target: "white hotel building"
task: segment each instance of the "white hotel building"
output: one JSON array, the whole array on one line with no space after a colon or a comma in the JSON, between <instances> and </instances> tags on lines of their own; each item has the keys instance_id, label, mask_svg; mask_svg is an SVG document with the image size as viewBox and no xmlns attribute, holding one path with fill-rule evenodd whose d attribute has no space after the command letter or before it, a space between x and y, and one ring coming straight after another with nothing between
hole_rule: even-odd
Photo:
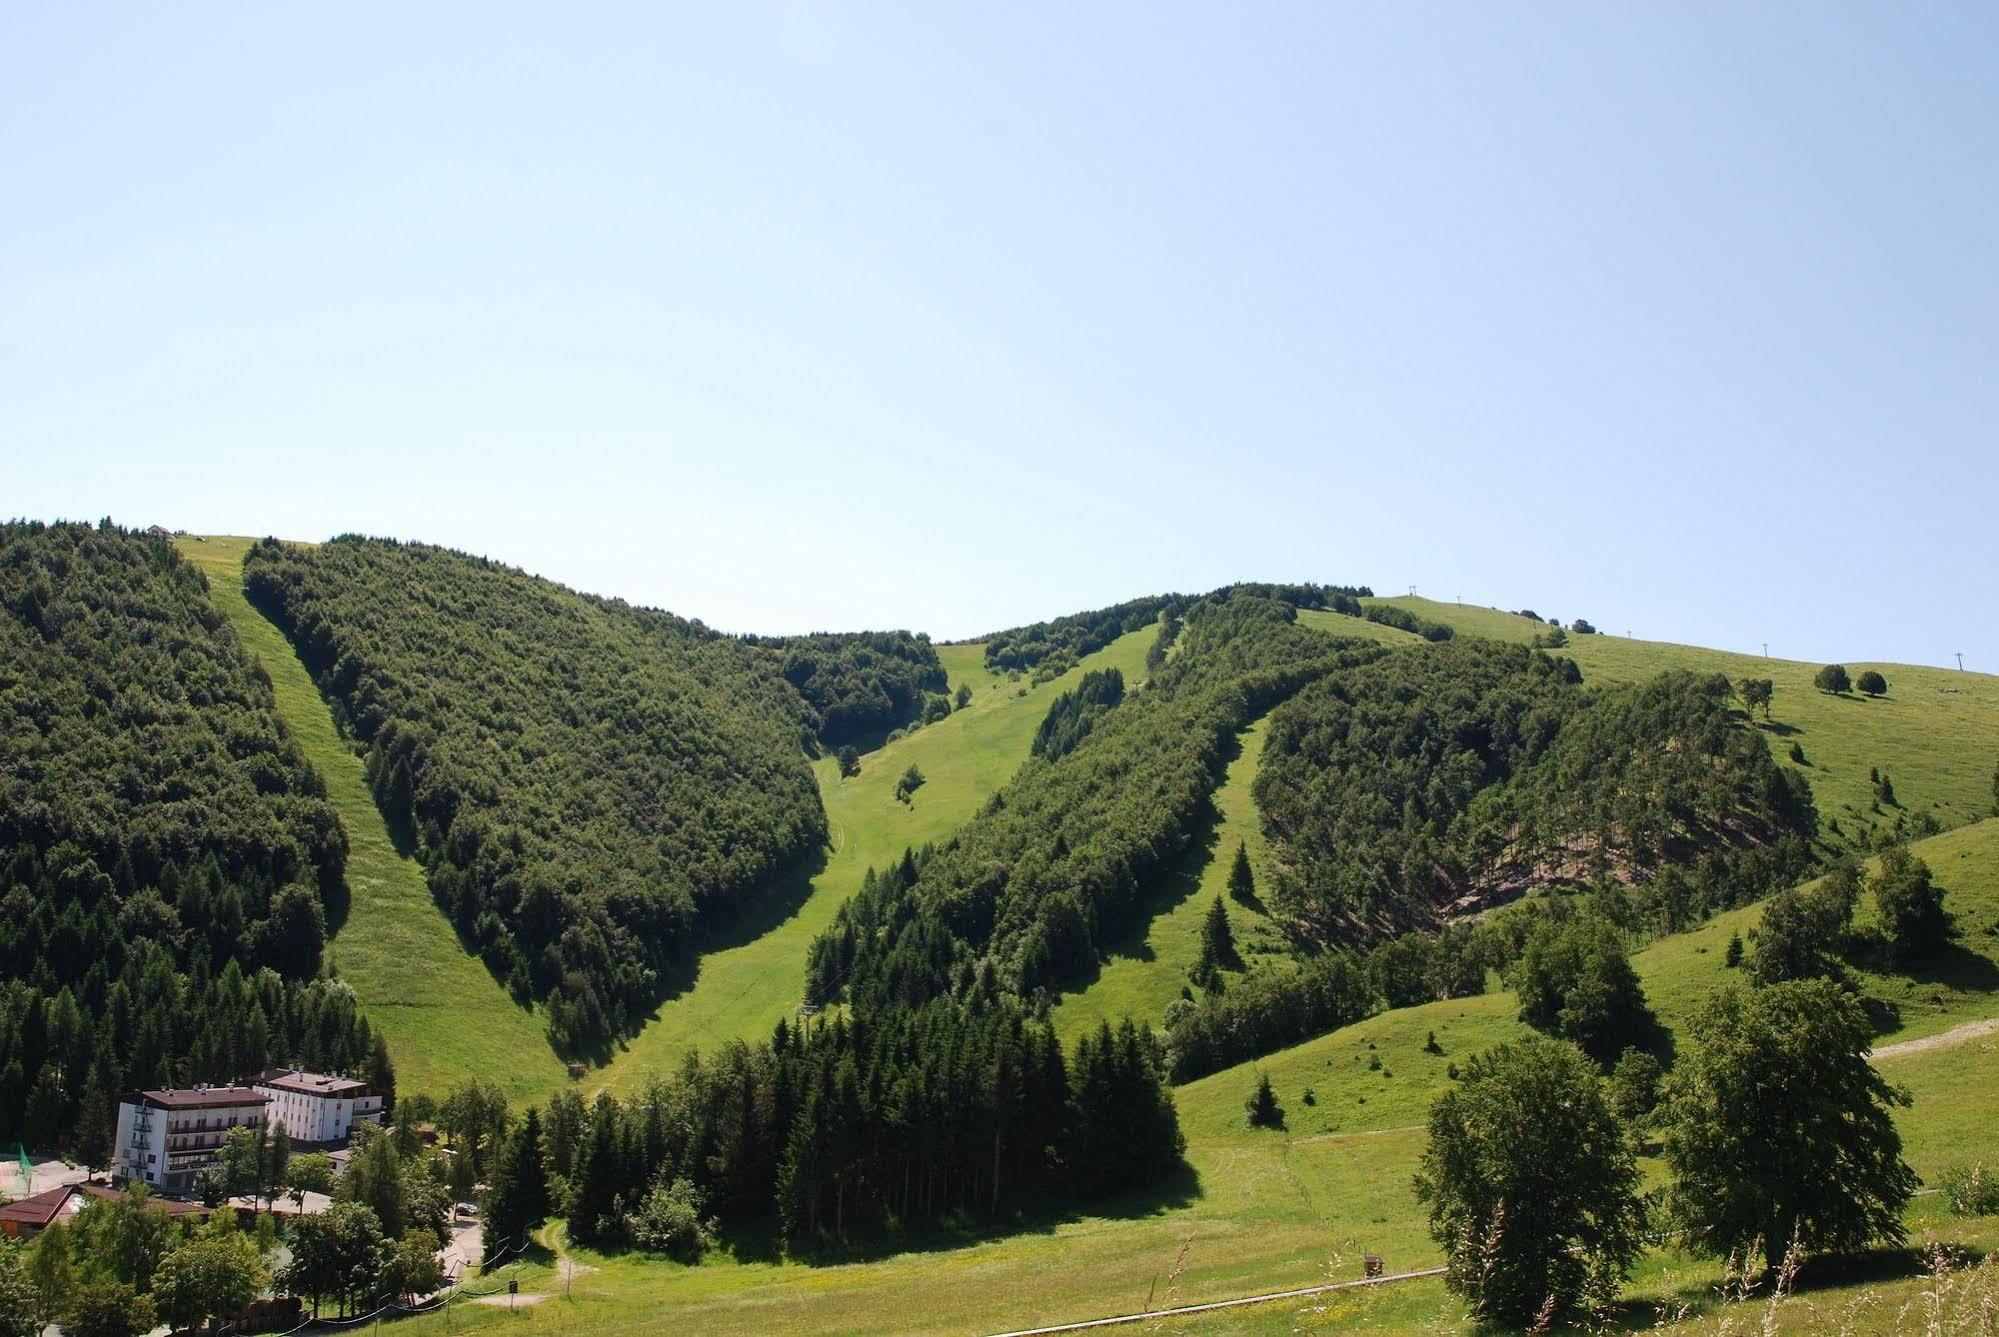
<instances>
[{"instance_id":1,"label":"white hotel building","mask_svg":"<svg viewBox=\"0 0 1999 1337\"><path fill-rule=\"evenodd\" d=\"M114 1140L114 1173L118 1179L141 1182L166 1193L184 1194L198 1191L200 1174L218 1165L221 1147L229 1130L238 1126L262 1127L270 1098L260 1090L234 1086L198 1086L192 1089L130 1092L121 1097Z\"/></svg>"},{"instance_id":2,"label":"white hotel building","mask_svg":"<svg viewBox=\"0 0 1999 1337\"><path fill-rule=\"evenodd\" d=\"M273 1125L282 1125L292 1143L312 1146L344 1144L357 1122L380 1122L384 1098L361 1081L288 1069L271 1069L256 1076L251 1083L255 1090L268 1100L268 1120Z\"/></svg>"}]
</instances>

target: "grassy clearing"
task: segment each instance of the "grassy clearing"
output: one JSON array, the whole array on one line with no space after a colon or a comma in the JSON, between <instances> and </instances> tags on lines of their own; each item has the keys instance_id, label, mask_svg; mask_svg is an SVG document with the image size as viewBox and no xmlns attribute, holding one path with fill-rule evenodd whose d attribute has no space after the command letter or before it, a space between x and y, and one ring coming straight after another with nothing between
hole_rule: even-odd
<instances>
[{"instance_id":1,"label":"grassy clearing","mask_svg":"<svg viewBox=\"0 0 1999 1337\"><path fill-rule=\"evenodd\" d=\"M388 1036L401 1090L437 1092L475 1075L495 1081L515 1100L541 1099L567 1079L536 1014L515 1005L477 957L463 950L450 924L429 893L422 868L396 850L363 777L361 761L338 734L324 700L284 638L242 595L241 563L251 539L179 539L177 547L208 576L212 599L271 677L278 710L322 777L349 837L347 914L329 942L328 957L354 988L372 1025Z\"/></svg>"},{"instance_id":2,"label":"grassy clearing","mask_svg":"<svg viewBox=\"0 0 1999 1337\"><path fill-rule=\"evenodd\" d=\"M1423 639L1413 633L1362 618L1325 610L1299 610L1298 623L1325 631L1337 636L1374 641L1395 647L1408 647L1424 644Z\"/></svg>"},{"instance_id":3,"label":"grassy clearing","mask_svg":"<svg viewBox=\"0 0 1999 1337\"><path fill-rule=\"evenodd\" d=\"M1572 635L1561 653L1575 659L1587 681L1629 682L1675 668L1770 678L1776 686L1768 732L1774 754L1783 765L1792 742L1802 747L1822 821L1834 817L1844 829L1894 821L1895 809L1876 810L1868 772L1876 766L1889 775L1903 810L1933 809L1944 827L1959 826L1993 814L1992 776L1999 759L1999 677L1953 670L1852 661L1846 665L1856 678L1863 669L1877 668L1891 684L1884 698L1832 697L1811 686L1819 665L1606 635ZM1404 597L1384 600L1468 633L1524 643L1545 626L1505 612Z\"/></svg>"},{"instance_id":4,"label":"grassy clearing","mask_svg":"<svg viewBox=\"0 0 1999 1337\"><path fill-rule=\"evenodd\" d=\"M1261 719L1239 734L1239 749L1214 797L1215 816L1168 883L1154 892L1151 918L1123 941L1111 945L1098 977L1082 989L1064 996L1051 1018L1065 1042L1107 1020L1113 1023L1127 1015L1157 1025L1167 1004L1179 996L1199 955L1203 920L1218 895L1226 902L1238 950L1246 968L1263 958L1286 956L1281 934L1260 905L1250 905L1228 897L1226 883L1239 840L1247 845L1253 869L1264 866L1264 842L1250 790L1263 749L1265 726Z\"/></svg>"},{"instance_id":5,"label":"grassy clearing","mask_svg":"<svg viewBox=\"0 0 1999 1337\"><path fill-rule=\"evenodd\" d=\"M806 947L830 923L839 905L857 889L866 870L898 858L904 849L947 837L1016 771L1051 700L1091 668L1118 667L1131 684L1144 680L1144 656L1156 633L1150 628L1128 634L1054 681L1036 687L985 671L982 645L939 647L953 693L962 682L974 689L967 708L862 757L860 774L843 782L831 757L814 763L827 813L831 846L827 860L787 917L750 941L704 955L692 987L662 1005L652 1020L592 1080L593 1087L626 1093L640 1085L648 1073L667 1070L692 1048L712 1049L733 1038L763 1038L796 1008L802 995ZM910 764L920 768L926 781L905 804L892 794L897 779Z\"/></svg>"}]
</instances>

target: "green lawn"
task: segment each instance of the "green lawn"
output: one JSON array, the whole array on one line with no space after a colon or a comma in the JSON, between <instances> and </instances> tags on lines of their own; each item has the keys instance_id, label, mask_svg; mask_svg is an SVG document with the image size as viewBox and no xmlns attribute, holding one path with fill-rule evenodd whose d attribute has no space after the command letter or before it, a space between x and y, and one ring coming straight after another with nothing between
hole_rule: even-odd
<instances>
[{"instance_id":1,"label":"green lawn","mask_svg":"<svg viewBox=\"0 0 1999 1337\"><path fill-rule=\"evenodd\" d=\"M1575 659L1587 681L1624 682L1640 680L1673 667L1771 679L1776 687L1768 730L1774 754L1784 765L1791 743L1801 746L1822 821L1835 818L1843 828L1893 821L1894 809L1876 814L1868 775L1877 766L1892 779L1899 804L1907 811L1932 808L1946 828L1992 815L1994 766L1999 764L1999 677L1944 669L1850 661L1845 665L1856 678L1865 667L1879 669L1891 686L1885 697L1829 696L1810 685L1820 665L1600 634L1571 636L1561 653ZM1404 597L1387 601L1468 633L1524 642L1546 627L1509 613Z\"/></svg>"},{"instance_id":2,"label":"green lawn","mask_svg":"<svg viewBox=\"0 0 1999 1337\"><path fill-rule=\"evenodd\" d=\"M462 949L453 929L429 893L421 866L395 849L364 779L360 760L337 732L327 705L281 633L245 601L240 566L251 540L230 537L188 538L176 544L209 578L212 599L271 677L278 709L324 781L351 843L346 873L351 898L346 919L329 942L327 957L356 992L370 1021L389 1041L401 1090L439 1092L473 1075L496 1081L515 1101L540 1100L568 1079L546 1039L541 1018L515 1005L477 957Z\"/></svg>"},{"instance_id":3,"label":"green lawn","mask_svg":"<svg viewBox=\"0 0 1999 1337\"><path fill-rule=\"evenodd\" d=\"M653 1019L592 1081L593 1087L629 1093L651 1072L670 1070L690 1048L711 1049L732 1038L763 1038L797 1007L802 996L806 947L828 924L870 866L884 866L910 847L944 839L1015 773L1051 700L1091 668L1117 666L1132 685L1144 679L1144 658L1157 633L1149 628L1127 634L1054 681L1036 687L985 671L982 644L939 647L952 692L965 683L975 694L965 709L862 757L860 775L842 782L830 757L814 764L827 812L832 849L801 902L784 921L747 943L704 955L693 987L662 1005ZM908 804L894 799L895 780L912 764L926 777Z\"/></svg>"}]
</instances>

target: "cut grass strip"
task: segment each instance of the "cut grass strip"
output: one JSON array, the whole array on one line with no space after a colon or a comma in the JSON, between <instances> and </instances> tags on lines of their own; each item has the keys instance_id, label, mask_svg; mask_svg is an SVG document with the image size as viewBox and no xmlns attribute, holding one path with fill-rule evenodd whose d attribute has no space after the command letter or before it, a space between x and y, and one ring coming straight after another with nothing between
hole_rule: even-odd
<instances>
[{"instance_id":1,"label":"cut grass strip","mask_svg":"<svg viewBox=\"0 0 1999 1337\"><path fill-rule=\"evenodd\" d=\"M401 1091L437 1094L474 1076L494 1082L516 1102L542 1099L567 1080L565 1068L550 1049L540 1017L515 1004L476 956L464 951L451 924L432 898L420 864L396 851L363 775L362 763L335 728L329 708L287 641L242 595L241 564L251 539L188 537L176 545L208 578L212 600L271 678L278 711L323 779L349 838L346 878L350 896L345 919L328 943L327 957L356 992L370 1023L387 1037Z\"/></svg>"}]
</instances>

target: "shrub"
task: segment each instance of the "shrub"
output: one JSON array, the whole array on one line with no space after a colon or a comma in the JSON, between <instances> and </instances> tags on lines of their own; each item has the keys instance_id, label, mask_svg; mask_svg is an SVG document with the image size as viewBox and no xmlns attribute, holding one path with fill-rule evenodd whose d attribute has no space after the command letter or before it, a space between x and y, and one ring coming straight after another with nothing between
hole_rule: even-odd
<instances>
[{"instance_id":1,"label":"shrub","mask_svg":"<svg viewBox=\"0 0 1999 1337\"><path fill-rule=\"evenodd\" d=\"M1861 673L1856 681L1859 691L1867 695L1877 697L1883 695L1888 689L1888 684L1882 674L1874 670L1866 670Z\"/></svg>"},{"instance_id":2,"label":"shrub","mask_svg":"<svg viewBox=\"0 0 1999 1337\"><path fill-rule=\"evenodd\" d=\"M1999 1215L1999 1177L1986 1170L1981 1162L1967 1166L1955 1166L1944 1171L1939 1180L1939 1188L1953 1214L1963 1216L1980 1216Z\"/></svg>"},{"instance_id":3,"label":"shrub","mask_svg":"<svg viewBox=\"0 0 1999 1337\"><path fill-rule=\"evenodd\" d=\"M1607 1098L1614 1113L1628 1125L1641 1126L1650 1116L1658 1103L1663 1070L1658 1058L1646 1051L1633 1049L1626 1052L1614 1071L1607 1087Z\"/></svg>"},{"instance_id":4,"label":"shrub","mask_svg":"<svg viewBox=\"0 0 1999 1337\"><path fill-rule=\"evenodd\" d=\"M905 803L909 802L911 795L926 782L926 778L918 767L912 762L897 781L894 792L896 799Z\"/></svg>"},{"instance_id":5,"label":"shrub","mask_svg":"<svg viewBox=\"0 0 1999 1337\"><path fill-rule=\"evenodd\" d=\"M676 1177L669 1182L663 1174L641 1200L630 1221L631 1237L639 1247L689 1263L696 1262L714 1242L714 1222L703 1219L704 1195L685 1177Z\"/></svg>"},{"instance_id":6,"label":"shrub","mask_svg":"<svg viewBox=\"0 0 1999 1337\"><path fill-rule=\"evenodd\" d=\"M1814 685L1821 691L1834 694L1843 694L1851 690L1851 680L1844 666L1836 664L1828 664L1821 668L1814 677Z\"/></svg>"}]
</instances>

